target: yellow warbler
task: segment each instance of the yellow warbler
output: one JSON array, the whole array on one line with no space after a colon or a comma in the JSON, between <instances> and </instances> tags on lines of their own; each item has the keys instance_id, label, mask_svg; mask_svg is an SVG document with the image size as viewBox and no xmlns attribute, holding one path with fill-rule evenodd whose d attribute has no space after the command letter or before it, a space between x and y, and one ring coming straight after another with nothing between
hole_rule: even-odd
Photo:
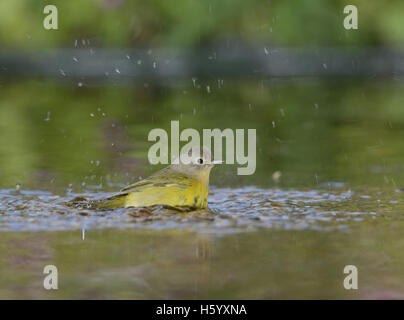
<instances>
[{"instance_id":1,"label":"yellow warbler","mask_svg":"<svg viewBox=\"0 0 404 320\"><path fill-rule=\"evenodd\" d=\"M126 207L146 207L155 206L186 207L190 209L202 209L207 207L209 186L209 175L214 164L221 163L221 161L213 161L209 149L205 147L201 148L194 148L188 153L189 161L183 161L182 155L178 160L178 164L172 164L147 178L124 188L119 193L107 198L90 202L86 206L90 208L105 209L110 209Z\"/></svg>"}]
</instances>

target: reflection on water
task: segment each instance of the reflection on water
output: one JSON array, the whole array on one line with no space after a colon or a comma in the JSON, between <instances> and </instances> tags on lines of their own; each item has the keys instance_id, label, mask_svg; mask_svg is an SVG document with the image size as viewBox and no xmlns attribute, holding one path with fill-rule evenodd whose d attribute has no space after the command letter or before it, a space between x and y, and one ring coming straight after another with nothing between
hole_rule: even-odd
<instances>
[{"instance_id":1,"label":"reflection on water","mask_svg":"<svg viewBox=\"0 0 404 320\"><path fill-rule=\"evenodd\" d=\"M400 221L385 221L375 224L371 221L356 224L350 231L326 232L315 230L263 230L219 235L210 233L198 234L181 230L110 229L88 230L83 241L81 231L33 232L3 232L0 247L0 298L40 298L52 299L67 298L90 299L102 298L106 299L127 298L143 299L196 298L204 299L301 298L404 298L403 270L404 256L404 242L400 240L404 224ZM59 274L59 289L52 291L43 290L43 267L49 264L57 265ZM359 273L359 289L347 291L343 286L343 268L350 263L358 267Z\"/></svg>"},{"instance_id":2,"label":"reflection on water","mask_svg":"<svg viewBox=\"0 0 404 320\"><path fill-rule=\"evenodd\" d=\"M391 82L297 83L237 82L223 81L218 88L216 80L201 83L197 80L173 88L139 87L114 87L59 86L34 82L8 84L0 87L0 234L0 298L235 298L404 298L403 194L404 174L402 142L404 138L404 92L400 83ZM175 214L164 211L140 212L130 208L111 211L98 211L70 208L60 204L78 196L93 198L103 197L159 169L147 164L148 132L154 128L169 129L171 120L179 120L182 128L255 128L257 132L257 172L251 176L237 176L235 166L221 165L212 170L209 210ZM51 293L42 289L43 266L54 263L59 269L60 289ZM359 268L359 291L348 291L343 288L343 267L352 264Z\"/></svg>"}]
</instances>

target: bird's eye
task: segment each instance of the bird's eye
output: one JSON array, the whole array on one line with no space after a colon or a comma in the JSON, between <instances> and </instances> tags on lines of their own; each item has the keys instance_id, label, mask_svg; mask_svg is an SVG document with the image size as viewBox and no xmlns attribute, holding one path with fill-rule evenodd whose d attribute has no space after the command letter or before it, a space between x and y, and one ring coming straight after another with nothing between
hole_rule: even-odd
<instances>
[{"instance_id":1,"label":"bird's eye","mask_svg":"<svg viewBox=\"0 0 404 320\"><path fill-rule=\"evenodd\" d=\"M202 158L198 158L197 161L198 164L203 164L203 159Z\"/></svg>"}]
</instances>

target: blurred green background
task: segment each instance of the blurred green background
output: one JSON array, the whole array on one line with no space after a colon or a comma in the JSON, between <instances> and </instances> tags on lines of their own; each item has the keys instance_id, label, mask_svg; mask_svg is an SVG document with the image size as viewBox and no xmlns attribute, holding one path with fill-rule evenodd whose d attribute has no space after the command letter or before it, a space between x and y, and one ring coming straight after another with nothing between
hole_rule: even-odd
<instances>
[{"instance_id":1,"label":"blurred green background","mask_svg":"<svg viewBox=\"0 0 404 320\"><path fill-rule=\"evenodd\" d=\"M257 81L225 82L220 89L211 82L211 93L206 92L205 85L193 88L192 82L179 88L127 87L115 86L103 87L55 86L48 82L27 81L5 84L0 88L2 94L0 113L0 185L4 188L14 187L18 182L25 188L34 188L62 192L71 184L76 192L90 185L101 185L108 190L116 190L114 183L126 184L145 176L161 167L148 164L147 153L153 142L147 142L148 132L154 128L163 128L170 132L170 120L180 120L180 130L191 127L201 130L205 128L257 128L257 172L250 176L237 176L236 165L221 165L212 172L212 184L220 186L256 185L266 187L328 187L328 183L339 182L346 186L371 186L399 188L404 184L403 150L404 128L404 96L401 83L385 82L348 81L343 84L328 82L274 84ZM274 171L280 171L283 175L277 185L272 178Z\"/></svg>"},{"instance_id":2,"label":"blurred green background","mask_svg":"<svg viewBox=\"0 0 404 320\"><path fill-rule=\"evenodd\" d=\"M179 0L174 3L158 0L72 0L68 1L58 0L51 1L35 0L3 0L0 4L0 42L2 46L24 48L71 47L76 39L89 39L93 46L104 47L196 46L212 42L229 35L236 36L253 43L269 43L281 46L337 46L402 45L404 38L402 30L404 26L403 18L404 3L399 0L385 2L354 0L348 3L342 0L324 1L305 0L293 2L278 0L269 1L213 0L209 1ZM59 12L59 30L50 32L42 28L43 9L46 4L56 5ZM342 29L343 9L348 4L356 5L359 10L359 29L353 32Z\"/></svg>"},{"instance_id":3,"label":"blurred green background","mask_svg":"<svg viewBox=\"0 0 404 320\"><path fill-rule=\"evenodd\" d=\"M402 82L392 77L375 81L371 78L356 80L345 78L271 81L267 79L226 79L221 86L220 79L199 81L184 78L182 83L164 87L143 82L124 86L112 82L106 85L92 85L75 81L55 82L49 79L0 78L0 179L0 187L12 187L19 182L28 188L64 189L71 184L80 190L81 186L106 182L128 183L155 170L147 165L147 150L152 144L146 140L148 132L155 127L169 128L170 120L180 120L181 128L257 128L257 174L246 177L235 176L236 166L227 166L214 173L212 183L218 185L250 185L273 186L272 174L277 170L282 172L281 186L318 186L330 182L342 182L346 185L401 185L403 176L401 143L404 133ZM240 41L258 46L314 48L329 47L400 47L404 42L403 1L376 2L352 1L359 9L359 29L347 31L343 27L345 1L301 1L297 2L273 1L209 1L179 0L175 4L165 1L87 0L56 1L4 0L0 3L0 48L21 52L54 48L164 48L197 49L213 43ZM43 9L49 3L58 7L59 30L44 30L42 23L44 16Z\"/></svg>"}]
</instances>

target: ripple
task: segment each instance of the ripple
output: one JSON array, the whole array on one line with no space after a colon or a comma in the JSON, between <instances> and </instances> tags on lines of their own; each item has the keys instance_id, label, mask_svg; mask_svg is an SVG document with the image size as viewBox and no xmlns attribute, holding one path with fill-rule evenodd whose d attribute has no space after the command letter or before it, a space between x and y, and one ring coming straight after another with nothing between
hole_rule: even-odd
<instances>
[{"instance_id":1,"label":"ripple","mask_svg":"<svg viewBox=\"0 0 404 320\"><path fill-rule=\"evenodd\" d=\"M126 208L104 211L86 210L67 207L62 204L78 195L71 193L65 196L56 195L46 191L5 189L0 190L0 231L72 230L77 229L122 228L177 229L204 232L217 232L222 233L248 231L259 228L297 230L303 229L324 230L344 229L354 224L368 220L385 218L402 208L402 200L380 192L363 194L349 190L331 190L327 189L309 190L265 189L254 187L244 187L242 188L212 188L209 198L209 209L187 213L173 213L165 208L143 209ZM92 190L90 186L88 192L79 195L90 198L104 197L111 194Z\"/></svg>"}]
</instances>

